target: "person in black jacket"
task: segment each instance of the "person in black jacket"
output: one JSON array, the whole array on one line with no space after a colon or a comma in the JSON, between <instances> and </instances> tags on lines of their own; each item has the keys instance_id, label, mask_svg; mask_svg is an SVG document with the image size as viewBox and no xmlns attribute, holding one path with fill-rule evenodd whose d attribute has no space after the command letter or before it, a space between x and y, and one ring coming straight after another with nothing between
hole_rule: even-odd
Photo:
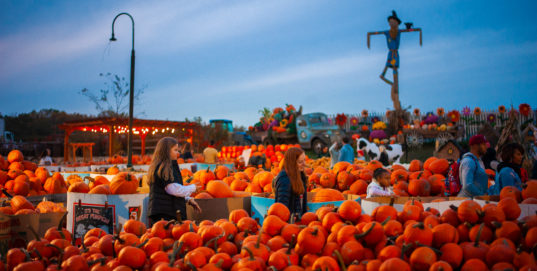
<instances>
[{"instance_id":1,"label":"person in black jacket","mask_svg":"<svg viewBox=\"0 0 537 271\"><path fill-rule=\"evenodd\" d=\"M188 159L193 159L192 150L191 144L188 142L186 142L183 146L181 153L180 158L184 159L186 161Z\"/></svg>"},{"instance_id":2,"label":"person in black jacket","mask_svg":"<svg viewBox=\"0 0 537 271\"><path fill-rule=\"evenodd\" d=\"M196 211L201 212L201 209L194 199L189 197L193 193L199 189L195 184L183 186L182 177L177 163L178 151L178 143L174 138L168 137L163 137L157 144L148 173L149 180L148 183L150 188L148 210L151 225L161 219L168 220L176 219L176 211L181 211L182 219L186 219L186 203L190 204Z\"/></svg>"},{"instance_id":3,"label":"person in black jacket","mask_svg":"<svg viewBox=\"0 0 537 271\"><path fill-rule=\"evenodd\" d=\"M275 193L275 202L279 202L287 206L292 214L291 217L301 217L307 210L307 197L306 184L307 180L304 173L305 163L305 153L299 148L294 147L289 149L285 152L283 167L279 174L273 181L273 185Z\"/></svg>"}]
</instances>

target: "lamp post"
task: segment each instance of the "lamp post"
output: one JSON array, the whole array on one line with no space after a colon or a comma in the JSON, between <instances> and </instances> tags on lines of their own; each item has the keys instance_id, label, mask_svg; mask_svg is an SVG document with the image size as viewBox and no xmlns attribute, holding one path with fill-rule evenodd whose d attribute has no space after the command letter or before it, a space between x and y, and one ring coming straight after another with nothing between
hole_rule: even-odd
<instances>
[{"instance_id":1,"label":"lamp post","mask_svg":"<svg viewBox=\"0 0 537 271\"><path fill-rule=\"evenodd\" d=\"M112 33L110 41L116 41L114 33L114 25L118 17L122 15L127 15L131 19L132 23L132 46L131 55L130 78L130 82L129 105L129 121L128 128L129 126L128 143L128 156L127 167L130 168L132 167L132 147L133 125L133 113L134 91L134 80L135 60L134 39L135 33L134 26L134 22L133 18L129 13L123 12L115 16L112 23Z\"/></svg>"}]
</instances>

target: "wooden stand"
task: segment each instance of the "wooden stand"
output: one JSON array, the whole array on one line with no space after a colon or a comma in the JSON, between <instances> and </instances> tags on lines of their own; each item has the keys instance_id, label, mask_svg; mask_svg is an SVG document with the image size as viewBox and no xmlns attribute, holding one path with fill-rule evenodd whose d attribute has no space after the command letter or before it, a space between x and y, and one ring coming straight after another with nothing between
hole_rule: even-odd
<instances>
[{"instance_id":1,"label":"wooden stand","mask_svg":"<svg viewBox=\"0 0 537 271\"><path fill-rule=\"evenodd\" d=\"M76 162L76 152L78 148L82 148L83 154L83 158L84 162L91 162L92 160L92 147L93 147L95 143L69 143L70 147L72 148L73 162ZM88 157L89 157L89 159L85 159Z\"/></svg>"}]
</instances>

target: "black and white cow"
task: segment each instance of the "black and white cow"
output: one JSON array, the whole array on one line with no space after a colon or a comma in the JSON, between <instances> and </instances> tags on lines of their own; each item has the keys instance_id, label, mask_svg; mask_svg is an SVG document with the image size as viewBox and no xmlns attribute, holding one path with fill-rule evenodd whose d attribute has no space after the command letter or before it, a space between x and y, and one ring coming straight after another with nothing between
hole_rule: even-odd
<instances>
[{"instance_id":1,"label":"black and white cow","mask_svg":"<svg viewBox=\"0 0 537 271\"><path fill-rule=\"evenodd\" d=\"M380 148L377 144L370 142L364 138L358 138L357 141L357 150L360 150L367 154L370 160L377 160L386 166L393 163L399 163L400 158L403 156L402 146L399 144L391 144L384 146L383 144Z\"/></svg>"}]
</instances>

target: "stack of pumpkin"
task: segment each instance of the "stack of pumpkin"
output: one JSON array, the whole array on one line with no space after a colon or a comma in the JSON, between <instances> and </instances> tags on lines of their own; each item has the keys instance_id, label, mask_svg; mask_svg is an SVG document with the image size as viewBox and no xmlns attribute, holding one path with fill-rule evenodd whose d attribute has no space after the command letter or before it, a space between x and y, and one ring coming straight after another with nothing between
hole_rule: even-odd
<instances>
[{"instance_id":1,"label":"stack of pumpkin","mask_svg":"<svg viewBox=\"0 0 537 271\"><path fill-rule=\"evenodd\" d=\"M45 213L66 212L65 208L62 204L58 204L53 202L44 200L39 203L36 207L29 201L25 197L17 195L13 196L6 192L3 192L8 194L9 200L3 202L3 205L7 205L0 208L0 213L10 215L32 214L37 213Z\"/></svg>"},{"instance_id":2,"label":"stack of pumpkin","mask_svg":"<svg viewBox=\"0 0 537 271\"><path fill-rule=\"evenodd\" d=\"M289 271L320 270L336 271L377 270L385 271L398 270L436 271L465 270L477 271L486 270L537 270L534 248L537 244L537 215L530 216L517 223L510 214L516 206L488 204L482 207L472 200L466 200L458 208L448 209L441 214L433 208L425 210L419 201L408 201L401 213L389 205L377 207L371 215L362 214L360 204L354 201L344 201L337 210L330 207L322 207L314 213L308 211L297 221L290 223L290 212L284 205L277 203L270 207L261 226L243 210L235 210L230 213L229 218L216 221L205 220L197 224L192 221L158 221L149 229L139 221L128 220L119 232L111 236L97 227L85 233L81 247L72 245L70 232L61 227L49 229L43 238L31 241L25 248L14 248L9 250L6 257L8 270L105 270L170 270L179 271L202 270L213 271L228 270L237 271L241 270L264 271L268 269Z\"/></svg>"},{"instance_id":3,"label":"stack of pumpkin","mask_svg":"<svg viewBox=\"0 0 537 271\"><path fill-rule=\"evenodd\" d=\"M233 161L240 156L245 149L251 149L251 157L258 156L266 156L267 162L264 168L270 168L274 165L278 165L282 160L284 156L286 150L291 147L296 147L300 148L300 145L296 144L294 145L280 144L263 146L265 145L257 145L253 144L250 146L232 146L222 147L221 151L218 154L218 158L219 158L225 161Z\"/></svg>"}]
</instances>

